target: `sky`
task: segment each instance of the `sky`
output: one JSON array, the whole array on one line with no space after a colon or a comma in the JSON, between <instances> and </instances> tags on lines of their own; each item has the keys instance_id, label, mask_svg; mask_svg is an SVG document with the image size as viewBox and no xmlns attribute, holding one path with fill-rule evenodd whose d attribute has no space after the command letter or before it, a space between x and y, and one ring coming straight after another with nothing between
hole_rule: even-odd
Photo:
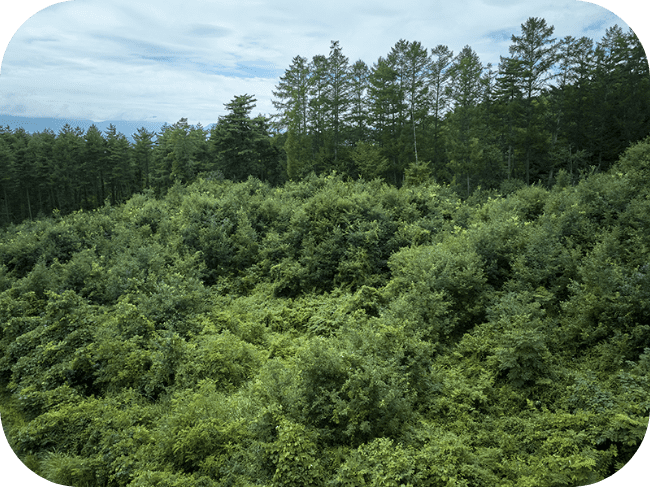
<instances>
[{"instance_id":1,"label":"sky","mask_svg":"<svg viewBox=\"0 0 650 487\"><path fill-rule=\"evenodd\" d=\"M429 49L443 43L456 53L469 44L484 62L497 66L500 56L507 56L512 34L520 34L521 26L529 17L541 17L555 27L555 38L588 36L598 42L610 26L632 27L643 43L650 17L641 0L595 0L617 13L592 3L573 0L459 0L443 2L428 0L330 0L324 3L301 0L181 0L68 0L46 7L21 24L20 13L11 14L17 2L36 10L57 0L24 0L0 5L0 26L6 47L0 70L0 115L88 119L98 122L106 120L130 120L174 123L181 118L207 126L226 113L224 105L240 94L254 94L258 103L252 115L275 113L272 92L296 55L311 58L317 54L328 55L331 40L337 40L351 64L360 58L370 66L388 53L398 40L418 41ZM12 14L17 25L10 26Z\"/></svg>"}]
</instances>

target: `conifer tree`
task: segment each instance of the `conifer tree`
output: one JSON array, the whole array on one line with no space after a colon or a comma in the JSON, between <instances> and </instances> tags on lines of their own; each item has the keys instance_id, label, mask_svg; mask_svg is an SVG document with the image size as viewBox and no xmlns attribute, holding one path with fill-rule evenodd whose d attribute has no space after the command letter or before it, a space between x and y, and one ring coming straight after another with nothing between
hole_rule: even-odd
<instances>
[{"instance_id":1,"label":"conifer tree","mask_svg":"<svg viewBox=\"0 0 650 487\"><path fill-rule=\"evenodd\" d=\"M333 155L334 163L336 166L339 156L339 148L343 143L346 136L346 129L344 125L351 101L350 94L350 85L349 62L347 57L343 56L339 41L332 41L329 56L327 62L327 86L325 102L326 116L328 120L327 126L331 132L331 144Z\"/></svg>"},{"instance_id":2,"label":"conifer tree","mask_svg":"<svg viewBox=\"0 0 650 487\"><path fill-rule=\"evenodd\" d=\"M133 136L135 141L134 150L134 158L136 167L139 174L138 179L139 183L142 187L147 188L150 186L150 174L152 157L154 132L150 132L145 128L141 126Z\"/></svg>"},{"instance_id":3,"label":"conifer tree","mask_svg":"<svg viewBox=\"0 0 650 487\"><path fill-rule=\"evenodd\" d=\"M97 126L93 124L88 130L85 135L84 154L83 152L85 170L88 175L93 194L90 198L92 206L96 207L102 205L105 199L104 190L104 186L106 179L106 166L107 148L105 140Z\"/></svg>"},{"instance_id":4,"label":"conifer tree","mask_svg":"<svg viewBox=\"0 0 650 487\"><path fill-rule=\"evenodd\" d=\"M483 85L481 81L483 66L477 54L469 46L465 46L456 57L450 69L451 87L450 95L454 105L453 113L449 115L447 150L450 167L454 173L458 183L460 177L466 178L468 196L471 191L470 179L472 175L479 172L482 150L479 138L479 115L478 105L482 97L482 91Z\"/></svg>"},{"instance_id":5,"label":"conifer tree","mask_svg":"<svg viewBox=\"0 0 650 487\"><path fill-rule=\"evenodd\" d=\"M358 142L367 140L368 134L368 100L367 98L369 69L364 61L358 60L352 66L350 72L350 94L351 100L350 107L350 111L347 118L347 122L350 128L350 139L351 143L356 145Z\"/></svg>"},{"instance_id":6,"label":"conifer tree","mask_svg":"<svg viewBox=\"0 0 650 487\"><path fill-rule=\"evenodd\" d=\"M433 170L438 172L443 161L444 155L444 151L442 131L444 115L446 114L451 102L450 95L451 88L449 84L450 73L449 71L453 58L453 53L447 46L439 45L431 50L428 86L429 86L429 101L431 121L432 156Z\"/></svg>"},{"instance_id":7,"label":"conifer tree","mask_svg":"<svg viewBox=\"0 0 650 487\"><path fill-rule=\"evenodd\" d=\"M311 149L314 169L319 172L329 169L330 165L330 155L327 149L329 133L327 129L328 119L327 115L329 92L329 65L328 58L323 55L315 55L310 64L310 78L308 123L310 136L312 145Z\"/></svg>"},{"instance_id":8,"label":"conifer tree","mask_svg":"<svg viewBox=\"0 0 650 487\"><path fill-rule=\"evenodd\" d=\"M374 66L369 77L369 118L374 139L389 161L392 183L400 184L403 171L400 160L401 150L400 136L402 132L403 120L401 116L405 111L404 96L397 71L390 61L380 57L378 61Z\"/></svg>"},{"instance_id":9,"label":"conifer tree","mask_svg":"<svg viewBox=\"0 0 650 487\"><path fill-rule=\"evenodd\" d=\"M519 85L523 95L523 118L525 165L525 182L530 185L531 167L534 146L544 146L547 138L543 128L544 104L539 102L539 97L548 89L548 83L553 76L551 69L556 60L556 40L552 37L554 30L554 26L548 26L544 19L531 17L521 26L521 36L512 35L512 44L509 50L512 57L518 61L517 66L519 70L517 76Z\"/></svg>"},{"instance_id":10,"label":"conifer tree","mask_svg":"<svg viewBox=\"0 0 650 487\"><path fill-rule=\"evenodd\" d=\"M286 70L284 76L280 77L280 81L275 91L272 92L275 98L272 102L274 107L280 111L273 118L276 129L280 130L287 129L292 122L295 128L301 134L307 134L307 127L309 100L310 66L306 58L299 56L293 58L291 66Z\"/></svg>"}]
</instances>

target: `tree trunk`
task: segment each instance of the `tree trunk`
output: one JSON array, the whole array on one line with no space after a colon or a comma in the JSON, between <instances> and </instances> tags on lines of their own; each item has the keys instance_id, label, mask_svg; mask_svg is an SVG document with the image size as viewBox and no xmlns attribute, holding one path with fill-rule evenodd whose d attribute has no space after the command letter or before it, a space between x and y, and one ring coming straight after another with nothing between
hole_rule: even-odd
<instances>
[{"instance_id":1,"label":"tree trunk","mask_svg":"<svg viewBox=\"0 0 650 487\"><path fill-rule=\"evenodd\" d=\"M29 190L27 188L26 192L28 208L28 212L30 220L34 219L33 218L32 215L30 198L29 194Z\"/></svg>"},{"instance_id":2,"label":"tree trunk","mask_svg":"<svg viewBox=\"0 0 650 487\"><path fill-rule=\"evenodd\" d=\"M8 207L8 199L6 191L6 189L3 185L4 200L5 206L5 211L7 223L10 223L10 219Z\"/></svg>"},{"instance_id":3,"label":"tree trunk","mask_svg":"<svg viewBox=\"0 0 650 487\"><path fill-rule=\"evenodd\" d=\"M529 179L530 181L530 146L528 146L526 152L526 184L528 185L530 184Z\"/></svg>"},{"instance_id":4,"label":"tree trunk","mask_svg":"<svg viewBox=\"0 0 650 487\"><path fill-rule=\"evenodd\" d=\"M512 145L510 144L508 148L508 179L512 178L511 177L512 167L511 168L512 158Z\"/></svg>"}]
</instances>

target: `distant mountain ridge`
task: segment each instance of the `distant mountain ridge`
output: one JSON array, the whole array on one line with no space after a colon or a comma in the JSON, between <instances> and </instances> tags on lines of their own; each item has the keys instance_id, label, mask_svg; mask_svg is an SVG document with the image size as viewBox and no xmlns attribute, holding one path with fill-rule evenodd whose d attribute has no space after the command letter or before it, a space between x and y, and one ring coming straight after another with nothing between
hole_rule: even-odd
<instances>
[{"instance_id":1,"label":"distant mountain ridge","mask_svg":"<svg viewBox=\"0 0 650 487\"><path fill-rule=\"evenodd\" d=\"M82 128L85 132L94 124L99 130L103 132L107 130L111 123L116 127L118 133L124 134L129 140L133 141L133 135L139 128L143 127L150 131L158 133L166 122L169 126L173 123L167 122L135 121L113 120L109 120L97 122L87 119L59 118L38 118L14 116L4 114L0 114L0 126L4 127L8 126L13 130L21 127L29 133L36 133L49 129L57 133L67 124L74 128L78 127Z\"/></svg>"}]
</instances>

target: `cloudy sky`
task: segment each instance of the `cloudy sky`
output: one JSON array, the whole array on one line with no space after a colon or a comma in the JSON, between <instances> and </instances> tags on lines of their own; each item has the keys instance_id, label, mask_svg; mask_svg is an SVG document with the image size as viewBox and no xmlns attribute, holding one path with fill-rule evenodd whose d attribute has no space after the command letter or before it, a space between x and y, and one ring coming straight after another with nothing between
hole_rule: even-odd
<instances>
[{"instance_id":1,"label":"cloudy sky","mask_svg":"<svg viewBox=\"0 0 650 487\"><path fill-rule=\"evenodd\" d=\"M291 0L99 0L75 0L58 3L36 13L19 27L11 25L11 6L0 6L1 29L6 37L11 27L15 32L6 48L0 71L0 114L33 117L86 118L99 122L105 120L165 121L172 123L185 116L192 123L210 124L224 114L223 104L244 93L254 94L258 101L254 113L273 114L272 91L294 56L328 55L331 40L339 40L344 54L353 62L361 58L370 66L400 39L419 41L428 49L444 43L456 53L468 43L485 63L498 64L500 55L507 55L511 35L520 33L520 25L530 17L541 17L554 26L556 38L587 36L599 41L609 26L633 27L644 43L649 16L643 0L594 0L616 12L619 16L598 5L574 0L402 0L398 1L340 0L319 1ZM57 0L22 0L27 4L48 4Z\"/></svg>"}]
</instances>

